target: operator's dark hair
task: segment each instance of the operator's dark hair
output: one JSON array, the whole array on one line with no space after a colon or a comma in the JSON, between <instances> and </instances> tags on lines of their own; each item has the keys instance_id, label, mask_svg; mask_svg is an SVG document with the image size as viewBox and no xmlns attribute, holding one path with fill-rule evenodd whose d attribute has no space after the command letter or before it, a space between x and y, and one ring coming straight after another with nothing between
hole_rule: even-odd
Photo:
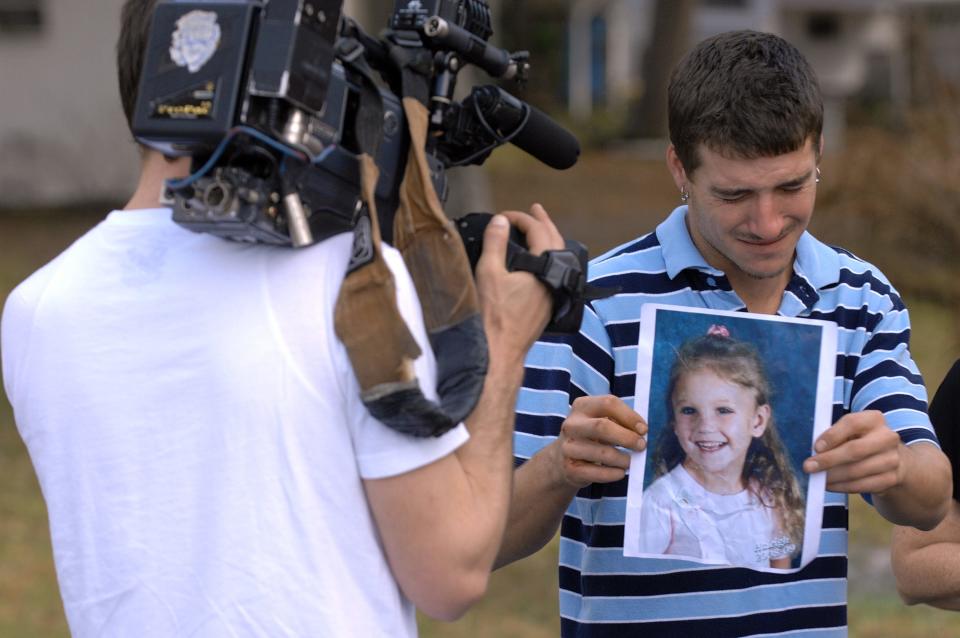
<instances>
[{"instance_id":1,"label":"operator's dark hair","mask_svg":"<svg viewBox=\"0 0 960 638\"><path fill-rule=\"evenodd\" d=\"M670 139L688 176L699 166L698 148L701 144L723 156L747 159L776 156L801 149L808 138L812 140L817 154L823 125L823 103L818 81L810 64L795 47L779 36L747 30L722 33L702 41L680 61L671 74L668 91L668 118Z\"/></svg>"},{"instance_id":2,"label":"operator's dark hair","mask_svg":"<svg viewBox=\"0 0 960 638\"><path fill-rule=\"evenodd\" d=\"M121 10L120 30L116 46L116 56L119 91L124 112L128 125L132 130L132 120L151 21L157 0L125 0Z\"/></svg>"}]
</instances>

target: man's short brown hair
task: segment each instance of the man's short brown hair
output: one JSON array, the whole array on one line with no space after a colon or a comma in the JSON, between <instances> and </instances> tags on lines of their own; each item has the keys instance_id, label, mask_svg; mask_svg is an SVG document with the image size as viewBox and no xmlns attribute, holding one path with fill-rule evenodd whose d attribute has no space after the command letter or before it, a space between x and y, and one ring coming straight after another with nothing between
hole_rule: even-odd
<instances>
[{"instance_id":1,"label":"man's short brown hair","mask_svg":"<svg viewBox=\"0 0 960 638\"><path fill-rule=\"evenodd\" d=\"M668 115L670 139L687 173L691 174L700 164L697 151L701 144L722 155L740 158L771 157L798 150L811 138L818 153L823 123L823 105L818 81L810 64L794 46L776 35L746 30L723 33L704 40L685 56L672 72L668 92Z\"/></svg>"}]
</instances>

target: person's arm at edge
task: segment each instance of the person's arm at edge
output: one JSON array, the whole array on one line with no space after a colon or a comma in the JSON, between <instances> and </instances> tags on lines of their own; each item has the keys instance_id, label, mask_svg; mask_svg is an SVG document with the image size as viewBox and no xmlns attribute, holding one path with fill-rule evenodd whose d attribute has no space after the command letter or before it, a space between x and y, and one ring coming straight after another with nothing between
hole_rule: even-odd
<instances>
[{"instance_id":1,"label":"person's arm at edge","mask_svg":"<svg viewBox=\"0 0 960 638\"><path fill-rule=\"evenodd\" d=\"M960 581L957 577L960 572L960 503L952 501L947 515L937 527L929 531L921 531L908 527L895 526L892 533L891 562L899 593L904 602L909 605L924 603L947 610L960 611Z\"/></svg>"},{"instance_id":2,"label":"person's arm at edge","mask_svg":"<svg viewBox=\"0 0 960 638\"><path fill-rule=\"evenodd\" d=\"M476 272L489 351L489 367L478 404L465 422L471 438L454 453L408 473L384 479L364 481L367 497L381 534L391 569L405 595L425 614L443 620L455 620L484 594L506 522L512 482L512 436L513 410L522 378L524 354L546 325L552 304L548 292L528 273L509 273L504 269L508 228L503 217L494 217L484 237L485 248ZM563 239L539 205L533 208L534 219L519 213L506 214L524 232L529 246L534 253L563 246Z\"/></svg>"},{"instance_id":3,"label":"person's arm at edge","mask_svg":"<svg viewBox=\"0 0 960 638\"><path fill-rule=\"evenodd\" d=\"M956 476L954 476L954 496L945 519L933 530L924 532L905 527L895 527L892 534L891 560L898 591L906 604L925 603L945 609L960 611L960 581L956 578L960 570L960 504L956 499L958 492ZM960 363L958 359L943 380L929 406L928 414L943 450L950 459L955 475L957 468L957 441L960 411Z\"/></svg>"}]
</instances>

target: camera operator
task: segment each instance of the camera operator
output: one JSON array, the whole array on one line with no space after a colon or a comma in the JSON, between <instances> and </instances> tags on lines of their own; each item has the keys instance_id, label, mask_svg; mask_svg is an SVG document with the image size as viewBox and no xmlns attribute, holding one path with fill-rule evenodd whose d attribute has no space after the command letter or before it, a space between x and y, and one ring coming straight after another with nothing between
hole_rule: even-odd
<instances>
[{"instance_id":1,"label":"camera operator","mask_svg":"<svg viewBox=\"0 0 960 638\"><path fill-rule=\"evenodd\" d=\"M341 234L301 250L235 242L183 230L158 201L164 182L187 174L190 160L168 158L142 147L142 175L132 199L13 291L5 304L2 325L3 373L17 425L32 458L47 505L60 590L71 631L75 636L416 636L414 605L436 619L455 619L483 594L506 522L512 480L511 424L526 351L548 323L552 298L532 274L505 270L509 220L523 232L532 253L564 247L562 238L542 207L493 217L476 275L490 362L479 402L465 422L435 439L404 436L373 419L365 409L347 352L334 333L334 305L351 255L352 235ZM129 123L155 0L127 0L123 8L117 59L122 100ZM435 400L436 369L413 284L396 250L383 248L397 287L398 306L424 354L414 363L425 396Z\"/></svg>"}]
</instances>

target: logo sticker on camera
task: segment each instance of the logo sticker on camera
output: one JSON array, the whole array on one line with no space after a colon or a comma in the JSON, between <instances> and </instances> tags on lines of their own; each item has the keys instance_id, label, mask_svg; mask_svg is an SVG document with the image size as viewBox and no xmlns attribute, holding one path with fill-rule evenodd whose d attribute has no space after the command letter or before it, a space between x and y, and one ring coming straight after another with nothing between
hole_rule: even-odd
<instances>
[{"instance_id":1,"label":"logo sticker on camera","mask_svg":"<svg viewBox=\"0 0 960 638\"><path fill-rule=\"evenodd\" d=\"M193 10L180 17L176 23L177 28L172 35L172 39L169 53L174 63L181 67L187 67L190 73L196 73L209 61L216 51L220 43L221 35L221 29L217 21L217 14L211 11Z\"/></svg>"},{"instance_id":2,"label":"logo sticker on camera","mask_svg":"<svg viewBox=\"0 0 960 638\"><path fill-rule=\"evenodd\" d=\"M163 97L151 102L151 118L192 120L205 119L212 119L216 95L216 87L212 81L206 81L200 85L189 87L183 91L179 91L175 94Z\"/></svg>"}]
</instances>

